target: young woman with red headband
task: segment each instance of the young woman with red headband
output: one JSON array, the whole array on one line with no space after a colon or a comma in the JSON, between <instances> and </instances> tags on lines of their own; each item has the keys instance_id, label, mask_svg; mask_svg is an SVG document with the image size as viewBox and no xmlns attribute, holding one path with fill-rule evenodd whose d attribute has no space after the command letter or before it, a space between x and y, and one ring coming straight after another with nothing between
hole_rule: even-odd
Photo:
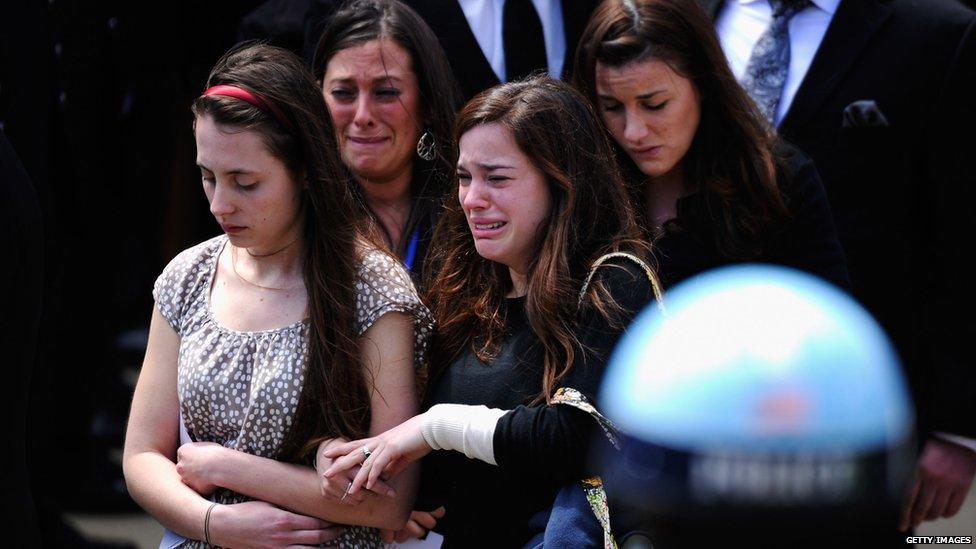
<instances>
[{"instance_id":1,"label":"young woman with red headband","mask_svg":"<svg viewBox=\"0 0 976 549\"><path fill-rule=\"evenodd\" d=\"M283 547L331 542L348 547L379 545L375 528L338 528L336 523L395 529L405 524L416 489L416 474L408 474L371 493L354 495L357 505L322 496L312 463L318 442L329 437L357 438L389 429L416 414L415 366L421 363L431 323L402 265L381 249L364 207L355 197L355 182L341 164L326 108L314 79L296 56L275 47L255 44L232 51L219 60L210 75L207 92L193 102L198 163L210 209L225 233L182 252L166 267L154 286L155 305L146 356L134 396L122 464L131 496L165 526L186 539L181 546ZM189 443L178 446L182 426Z\"/></svg>"}]
</instances>

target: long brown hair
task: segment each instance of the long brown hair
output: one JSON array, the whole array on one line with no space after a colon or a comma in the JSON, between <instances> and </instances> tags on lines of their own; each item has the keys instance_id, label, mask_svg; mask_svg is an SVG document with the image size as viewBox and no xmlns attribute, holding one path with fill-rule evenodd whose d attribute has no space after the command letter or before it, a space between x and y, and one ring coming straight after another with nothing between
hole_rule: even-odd
<instances>
[{"instance_id":1,"label":"long brown hair","mask_svg":"<svg viewBox=\"0 0 976 549\"><path fill-rule=\"evenodd\" d=\"M410 7L396 0L355 0L345 4L332 16L317 45L313 62L313 71L316 78L323 79L330 60L340 51L372 41L387 38L399 45L409 54L412 72L416 75L423 116L427 123L423 130L430 132L436 144L435 157L429 161L416 156L410 186L413 202L400 242L393 243L397 253L401 253L418 223L425 219L433 226L440 211L444 197L453 179L454 161L451 155L451 134L455 113L461 103L461 95L445 53L434 33L419 15ZM384 227L377 220L378 227Z\"/></svg>"},{"instance_id":2,"label":"long brown hair","mask_svg":"<svg viewBox=\"0 0 976 549\"><path fill-rule=\"evenodd\" d=\"M269 151L284 162L298 182L305 185L303 199L305 210L303 273L308 298L309 336L305 375L296 415L283 443L279 458L292 461L304 460L312 441L318 438L340 436L360 439L368 429L370 408L367 384L359 356L356 329L356 297L354 280L359 262L357 243L370 236L364 233L365 210L353 191L357 185L338 158L336 142L324 101L313 77L300 59L287 50L262 44L249 44L232 50L219 59L209 75L207 87L222 84L237 86L257 95L273 107L270 113L241 100L224 96L202 96L193 101L192 110L197 117L209 116L226 131L255 131L261 135ZM275 109L284 120L277 119Z\"/></svg>"},{"instance_id":3,"label":"long brown hair","mask_svg":"<svg viewBox=\"0 0 976 549\"><path fill-rule=\"evenodd\" d=\"M667 63L671 69L692 81L701 96L701 116L698 128L683 163L687 180L703 198L710 224L714 227L717 249L725 256L737 259L754 258L760 254L766 231L776 228L788 215L786 205L777 185L777 170L786 168L776 152L778 145L774 131L733 76L714 30L712 22L696 0L605 0L597 9L585 29L577 52L574 84L596 105L595 71L597 62L610 67L618 67L652 58ZM628 174L641 181L647 179L616 143L617 155ZM643 204L642 194L634 193L635 204Z\"/></svg>"},{"instance_id":4,"label":"long brown hair","mask_svg":"<svg viewBox=\"0 0 976 549\"><path fill-rule=\"evenodd\" d=\"M455 128L455 146L463 134L481 124L499 124L508 130L523 153L544 173L553 200L549 218L540 226L541 238L527 271L526 315L530 327L543 346L543 384L535 402L547 400L571 367L581 345L577 337L578 293L593 261L611 251L626 251L647 258L650 247L642 240L623 182L612 156L608 138L595 119L595 114L583 96L566 84L542 76L491 88L472 99L459 113ZM457 355L469 347L484 362L490 361L499 349L505 328L504 295L512 288L508 268L478 255L456 192L449 197L433 239L439 244L430 258L432 277L427 295L438 328L434 341L432 376L436 376ZM618 307L603 285L598 283L587 293L583 307L593 307L610 321Z\"/></svg>"}]
</instances>

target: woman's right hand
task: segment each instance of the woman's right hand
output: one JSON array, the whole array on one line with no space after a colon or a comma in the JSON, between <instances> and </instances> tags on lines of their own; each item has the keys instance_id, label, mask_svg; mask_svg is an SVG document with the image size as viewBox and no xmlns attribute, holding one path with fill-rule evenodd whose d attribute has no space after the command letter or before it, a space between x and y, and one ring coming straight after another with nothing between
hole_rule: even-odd
<instances>
[{"instance_id":1,"label":"woman's right hand","mask_svg":"<svg viewBox=\"0 0 976 549\"><path fill-rule=\"evenodd\" d=\"M336 500L344 504L354 506L363 502L368 491L392 497L396 495L395 490L383 481L378 481L371 490L361 490L354 493L347 493L348 489L352 486L352 482L359 471L359 467L346 470L340 474L330 478L323 474L332 466L333 460L322 455L330 448L348 442L346 438L338 437L320 443L317 450L316 471L320 480L320 490L324 497Z\"/></svg>"},{"instance_id":2,"label":"woman's right hand","mask_svg":"<svg viewBox=\"0 0 976 549\"><path fill-rule=\"evenodd\" d=\"M297 514L284 510L262 501L252 501L242 503L216 506L211 513L210 522L210 540L214 546L241 548L289 548L301 545L316 545L334 541L345 532L345 527L336 525L320 519Z\"/></svg>"}]
</instances>

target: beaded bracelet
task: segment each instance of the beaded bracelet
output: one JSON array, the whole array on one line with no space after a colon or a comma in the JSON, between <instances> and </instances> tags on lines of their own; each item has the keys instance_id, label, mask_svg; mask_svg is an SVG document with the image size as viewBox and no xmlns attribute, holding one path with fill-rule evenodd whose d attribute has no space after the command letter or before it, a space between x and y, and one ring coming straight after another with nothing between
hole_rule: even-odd
<instances>
[{"instance_id":1,"label":"beaded bracelet","mask_svg":"<svg viewBox=\"0 0 976 549\"><path fill-rule=\"evenodd\" d=\"M208 508L206 512L205 519L204 527L205 541L208 545L212 545L209 528L211 515L213 509L217 506L217 502L213 502Z\"/></svg>"}]
</instances>

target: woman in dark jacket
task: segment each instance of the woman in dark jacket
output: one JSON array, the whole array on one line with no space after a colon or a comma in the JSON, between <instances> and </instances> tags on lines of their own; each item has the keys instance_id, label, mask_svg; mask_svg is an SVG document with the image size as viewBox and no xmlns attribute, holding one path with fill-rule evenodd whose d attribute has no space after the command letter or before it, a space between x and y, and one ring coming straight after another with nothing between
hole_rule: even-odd
<instances>
[{"instance_id":1,"label":"woman in dark jacket","mask_svg":"<svg viewBox=\"0 0 976 549\"><path fill-rule=\"evenodd\" d=\"M617 152L632 184L632 197L654 244L659 273L667 287L709 269L737 262L775 263L807 271L846 289L851 285L823 186L813 164L802 152L781 142L732 75L709 18L694 0L608 0L598 8L583 34L576 58L576 86L591 100L617 146Z\"/></svg>"}]
</instances>

